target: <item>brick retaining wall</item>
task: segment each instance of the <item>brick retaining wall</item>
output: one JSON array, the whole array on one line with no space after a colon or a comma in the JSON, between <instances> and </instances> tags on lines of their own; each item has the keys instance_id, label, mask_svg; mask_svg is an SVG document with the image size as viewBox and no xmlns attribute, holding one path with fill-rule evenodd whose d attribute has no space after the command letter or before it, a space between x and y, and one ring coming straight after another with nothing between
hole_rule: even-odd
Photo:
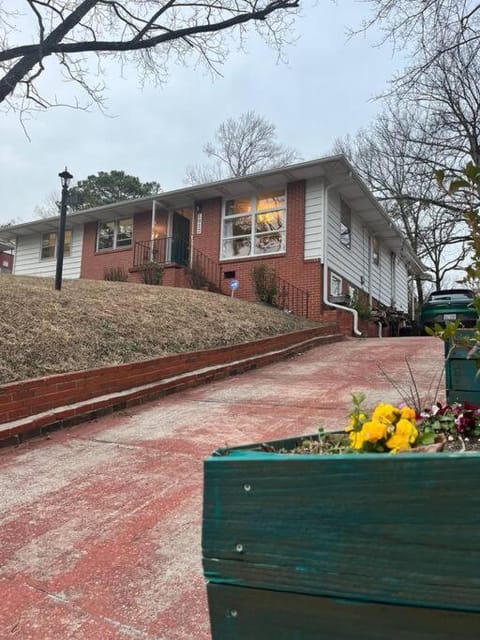
<instances>
[{"instance_id":1,"label":"brick retaining wall","mask_svg":"<svg viewBox=\"0 0 480 640\"><path fill-rule=\"evenodd\" d=\"M5 424L5 436L26 431L22 425L7 424L35 415L43 414L37 422L42 426L56 422L63 418L86 413L87 409L81 406L73 408L72 406L94 398L99 400L94 404L90 403L88 411L116 406L119 402L117 394L132 390L128 397L129 406L150 399L156 395L199 383L206 380L243 371L249 368L277 360L289 354L284 350L312 340L306 348L333 334L336 339L340 338L336 325L331 324L241 344L206 350L153 358L141 361L69 373L58 374L7 384L0 386L0 425ZM224 369L209 374L209 368L224 365ZM157 389L152 383L166 381ZM54 415L48 415L48 411L54 411ZM59 407L66 410L58 412Z\"/></svg>"}]
</instances>

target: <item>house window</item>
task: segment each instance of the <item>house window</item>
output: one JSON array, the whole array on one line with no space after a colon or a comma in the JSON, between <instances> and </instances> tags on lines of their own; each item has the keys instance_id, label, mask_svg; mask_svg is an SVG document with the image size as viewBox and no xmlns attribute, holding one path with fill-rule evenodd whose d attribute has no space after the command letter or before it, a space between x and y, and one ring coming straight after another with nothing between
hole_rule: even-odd
<instances>
[{"instance_id":1,"label":"house window","mask_svg":"<svg viewBox=\"0 0 480 640\"><path fill-rule=\"evenodd\" d=\"M101 222L98 224L97 237L97 250L114 249L132 246L133 232L133 219L130 218L109 222Z\"/></svg>"},{"instance_id":2,"label":"house window","mask_svg":"<svg viewBox=\"0 0 480 640\"><path fill-rule=\"evenodd\" d=\"M351 210L349 206L342 200L341 200L340 241L346 248L351 249Z\"/></svg>"},{"instance_id":3,"label":"house window","mask_svg":"<svg viewBox=\"0 0 480 640\"><path fill-rule=\"evenodd\" d=\"M374 264L378 266L380 262L380 257L379 242L377 237L373 236L372 239L372 258L373 264Z\"/></svg>"},{"instance_id":4,"label":"house window","mask_svg":"<svg viewBox=\"0 0 480 640\"><path fill-rule=\"evenodd\" d=\"M56 257L57 233L53 232L42 234L41 255L41 259L52 259ZM64 257L69 257L71 254L72 232L71 230L65 230L64 249Z\"/></svg>"},{"instance_id":5,"label":"house window","mask_svg":"<svg viewBox=\"0 0 480 640\"><path fill-rule=\"evenodd\" d=\"M252 198L241 198L226 201L223 220L221 257L225 259L229 258L278 253L285 251L286 207L285 191L280 191L262 194Z\"/></svg>"},{"instance_id":6,"label":"house window","mask_svg":"<svg viewBox=\"0 0 480 640\"><path fill-rule=\"evenodd\" d=\"M342 279L338 276L332 273L330 276L330 295L333 296L338 296L342 295Z\"/></svg>"}]
</instances>

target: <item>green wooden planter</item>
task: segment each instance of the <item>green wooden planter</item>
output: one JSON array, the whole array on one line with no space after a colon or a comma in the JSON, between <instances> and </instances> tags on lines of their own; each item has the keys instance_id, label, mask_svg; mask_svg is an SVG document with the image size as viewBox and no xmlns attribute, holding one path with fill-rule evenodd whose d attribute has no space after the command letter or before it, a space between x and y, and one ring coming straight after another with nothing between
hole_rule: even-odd
<instances>
[{"instance_id":1,"label":"green wooden planter","mask_svg":"<svg viewBox=\"0 0 480 640\"><path fill-rule=\"evenodd\" d=\"M450 403L467 401L475 404L480 405L480 375L477 375L479 370L479 361L473 358L467 359L468 348L460 346L456 347L450 352L449 345L446 345L446 356L449 352L449 356L445 362L445 374L447 402ZM474 330L464 329L457 332L457 341L474 335Z\"/></svg>"},{"instance_id":2,"label":"green wooden planter","mask_svg":"<svg viewBox=\"0 0 480 640\"><path fill-rule=\"evenodd\" d=\"M444 454L284 455L262 451L260 446L221 450L205 461L203 540L203 564L207 580L212 636L214 640L371 640L391 638L398 640L472 640L480 636L480 454ZM281 442L287 448L295 446L297 438Z\"/></svg>"}]
</instances>

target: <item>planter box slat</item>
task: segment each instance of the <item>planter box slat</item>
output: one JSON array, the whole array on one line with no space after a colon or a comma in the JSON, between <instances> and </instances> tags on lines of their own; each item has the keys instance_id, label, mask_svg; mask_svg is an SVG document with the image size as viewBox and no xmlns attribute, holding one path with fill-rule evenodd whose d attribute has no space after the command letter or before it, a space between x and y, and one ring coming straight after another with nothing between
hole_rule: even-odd
<instances>
[{"instance_id":1,"label":"planter box slat","mask_svg":"<svg viewBox=\"0 0 480 640\"><path fill-rule=\"evenodd\" d=\"M480 612L480 495L477 489L480 483L480 454L426 454L317 456L279 455L242 449L230 456L210 457L205 464L205 482L203 540L204 569L207 580L229 584L377 602Z\"/></svg>"},{"instance_id":2,"label":"planter box slat","mask_svg":"<svg viewBox=\"0 0 480 640\"><path fill-rule=\"evenodd\" d=\"M451 344L445 344L445 351L446 360L445 365L446 394L448 403L461 402L470 402L477 405L480 405L480 375L477 375L479 371L479 363L476 358L467 358L471 347L464 345L458 345L453 348ZM473 329L458 330L456 337L458 341L473 339L475 332Z\"/></svg>"},{"instance_id":3,"label":"planter box slat","mask_svg":"<svg viewBox=\"0 0 480 640\"><path fill-rule=\"evenodd\" d=\"M421 608L354 602L249 588L234 587L226 585L208 584L208 596L213 640L333 640L387 640L473 640L479 636L480 614L425 609Z\"/></svg>"}]
</instances>

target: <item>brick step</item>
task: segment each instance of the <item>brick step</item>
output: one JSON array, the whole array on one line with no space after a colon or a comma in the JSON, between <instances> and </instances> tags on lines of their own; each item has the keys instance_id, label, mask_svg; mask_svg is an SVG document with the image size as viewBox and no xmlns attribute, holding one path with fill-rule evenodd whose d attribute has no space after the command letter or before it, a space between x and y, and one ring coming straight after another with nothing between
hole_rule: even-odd
<instances>
[{"instance_id":1,"label":"brick step","mask_svg":"<svg viewBox=\"0 0 480 640\"><path fill-rule=\"evenodd\" d=\"M27 437L40 436L59 429L69 427L117 411L156 399L162 396L189 388L272 363L317 346L343 340L344 336L339 333L331 333L303 340L285 347L253 356L203 368L199 368L174 376L164 378L150 383L68 404L0 425L0 447L20 443Z\"/></svg>"}]
</instances>

